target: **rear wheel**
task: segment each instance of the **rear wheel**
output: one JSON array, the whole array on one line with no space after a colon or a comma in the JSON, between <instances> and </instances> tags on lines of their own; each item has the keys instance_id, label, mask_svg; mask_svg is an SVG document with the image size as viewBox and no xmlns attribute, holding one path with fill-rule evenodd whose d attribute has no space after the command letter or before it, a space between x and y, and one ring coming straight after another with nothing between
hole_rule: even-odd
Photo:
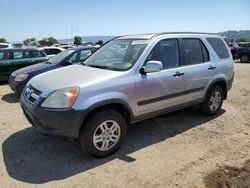
<instances>
[{"instance_id":1,"label":"rear wheel","mask_svg":"<svg viewBox=\"0 0 250 188\"><path fill-rule=\"evenodd\" d=\"M123 140L125 139L127 128L126 122L121 114L115 111L110 109L106 109L106 110L99 111L95 113L88 119L85 127L80 135L80 138L79 138L81 146L91 155L95 156L96 157L104 157L109 155L113 153L118 150Z\"/></svg>"},{"instance_id":2,"label":"rear wheel","mask_svg":"<svg viewBox=\"0 0 250 188\"><path fill-rule=\"evenodd\" d=\"M224 93L221 87L217 85L215 85L208 93L207 97L206 98L203 103L201 103L199 107L200 107L200 111L205 115L213 115L217 113L220 110L223 103L224 95Z\"/></svg>"},{"instance_id":3,"label":"rear wheel","mask_svg":"<svg viewBox=\"0 0 250 188\"><path fill-rule=\"evenodd\" d=\"M245 54L243 54L240 58L241 62L243 63L247 63L249 60L249 55Z\"/></svg>"}]
</instances>

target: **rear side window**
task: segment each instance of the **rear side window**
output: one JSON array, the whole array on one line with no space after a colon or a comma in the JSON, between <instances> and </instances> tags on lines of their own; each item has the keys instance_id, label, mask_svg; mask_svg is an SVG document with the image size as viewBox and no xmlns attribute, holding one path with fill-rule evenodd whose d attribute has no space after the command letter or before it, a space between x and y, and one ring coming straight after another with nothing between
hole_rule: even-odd
<instances>
[{"instance_id":1,"label":"rear side window","mask_svg":"<svg viewBox=\"0 0 250 188\"><path fill-rule=\"evenodd\" d=\"M13 59L18 59L25 58L23 56L23 52L21 51L17 51L13 52Z\"/></svg>"},{"instance_id":2,"label":"rear side window","mask_svg":"<svg viewBox=\"0 0 250 188\"><path fill-rule=\"evenodd\" d=\"M225 59L230 57L229 53L228 52L227 47L223 41L219 38L207 38L207 40L214 50L219 58L221 59Z\"/></svg>"},{"instance_id":3,"label":"rear side window","mask_svg":"<svg viewBox=\"0 0 250 188\"><path fill-rule=\"evenodd\" d=\"M207 50L203 43L199 40L201 39L187 38L183 38L185 39L182 39L183 48L184 52L184 65L189 65L198 64L202 63L210 61L209 60L209 55Z\"/></svg>"},{"instance_id":4,"label":"rear side window","mask_svg":"<svg viewBox=\"0 0 250 188\"><path fill-rule=\"evenodd\" d=\"M40 57L44 57L45 55L42 51L34 50L30 51L32 52L33 57L37 58Z\"/></svg>"},{"instance_id":5,"label":"rear side window","mask_svg":"<svg viewBox=\"0 0 250 188\"><path fill-rule=\"evenodd\" d=\"M148 62L150 60L161 61L164 69L174 68L179 66L179 50L178 43L177 39L165 39L167 40L163 40L156 44L156 45L149 55L147 59Z\"/></svg>"}]
</instances>

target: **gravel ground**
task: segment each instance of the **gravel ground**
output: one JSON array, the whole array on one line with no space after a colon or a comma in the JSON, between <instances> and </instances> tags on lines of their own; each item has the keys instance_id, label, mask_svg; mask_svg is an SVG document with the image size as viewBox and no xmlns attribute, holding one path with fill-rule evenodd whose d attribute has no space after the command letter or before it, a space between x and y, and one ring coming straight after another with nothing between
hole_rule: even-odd
<instances>
[{"instance_id":1,"label":"gravel ground","mask_svg":"<svg viewBox=\"0 0 250 188\"><path fill-rule=\"evenodd\" d=\"M83 152L78 144L40 134L34 131L26 120L18 103L19 99L12 92L7 84L0 84L0 142L2 146L0 154L0 187L25 187L29 186L56 187L177 187L215 187L220 184L211 184L212 178L222 170L230 173L230 169L243 169L244 172L236 173L237 177L250 171L244 171L244 166L250 158L250 64L235 63L235 78L232 89L219 114L213 117L205 117L198 112L197 107L193 107L165 115L133 125L129 129L127 138L120 151L113 155L104 159L96 159L88 156ZM249 181L235 185L250 187ZM222 185L229 186L234 183L230 182Z\"/></svg>"}]
</instances>

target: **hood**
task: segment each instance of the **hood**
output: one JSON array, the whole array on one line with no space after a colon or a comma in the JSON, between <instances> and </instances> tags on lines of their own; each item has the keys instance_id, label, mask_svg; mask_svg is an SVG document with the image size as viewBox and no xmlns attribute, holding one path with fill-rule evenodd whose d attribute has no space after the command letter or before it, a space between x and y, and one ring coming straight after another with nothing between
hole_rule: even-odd
<instances>
[{"instance_id":1,"label":"hood","mask_svg":"<svg viewBox=\"0 0 250 188\"><path fill-rule=\"evenodd\" d=\"M39 75L31 79L28 84L30 84L37 89L43 92L42 97L45 97L52 92L56 90L64 88L77 86L82 88L82 87L93 84L98 82L102 82L108 79L110 79L120 75L124 73L123 72L108 70L97 68L80 65L70 65L72 66L65 67L47 72Z\"/></svg>"},{"instance_id":2,"label":"hood","mask_svg":"<svg viewBox=\"0 0 250 188\"><path fill-rule=\"evenodd\" d=\"M15 75L29 73L35 71L48 68L49 67L54 66L51 64L43 63L40 63L32 65L16 70L18 71L13 72L12 75L17 76Z\"/></svg>"}]
</instances>

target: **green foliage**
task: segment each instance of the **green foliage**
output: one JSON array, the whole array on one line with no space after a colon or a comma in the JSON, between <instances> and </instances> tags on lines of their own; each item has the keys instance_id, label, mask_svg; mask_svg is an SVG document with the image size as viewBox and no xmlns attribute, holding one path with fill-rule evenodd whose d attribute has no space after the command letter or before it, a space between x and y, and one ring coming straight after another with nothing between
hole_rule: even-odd
<instances>
[{"instance_id":1,"label":"green foliage","mask_svg":"<svg viewBox=\"0 0 250 188\"><path fill-rule=\"evenodd\" d=\"M82 43L82 38L79 36L75 36L74 39L74 44L77 45L81 45Z\"/></svg>"},{"instance_id":2,"label":"green foliage","mask_svg":"<svg viewBox=\"0 0 250 188\"><path fill-rule=\"evenodd\" d=\"M29 38L31 39L27 39L23 41L24 45L29 46L35 46L36 44L36 39L34 38Z\"/></svg>"},{"instance_id":3,"label":"green foliage","mask_svg":"<svg viewBox=\"0 0 250 188\"><path fill-rule=\"evenodd\" d=\"M39 44L45 46L50 46L54 44L57 44L58 42L55 38L51 37L47 38L43 38L42 40L38 41Z\"/></svg>"},{"instance_id":4,"label":"green foliage","mask_svg":"<svg viewBox=\"0 0 250 188\"><path fill-rule=\"evenodd\" d=\"M16 48L20 48L24 45L21 43L17 43L12 45Z\"/></svg>"},{"instance_id":5,"label":"green foliage","mask_svg":"<svg viewBox=\"0 0 250 188\"><path fill-rule=\"evenodd\" d=\"M242 37L240 38L239 38L235 41L238 42L250 42L250 38L246 38Z\"/></svg>"},{"instance_id":6,"label":"green foliage","mask_svg":"<svg viewBox=\"0 0 250 188\"><path fill-rule=\"evenodd\" d=\"M7 40L4 38L0 38L0 43L7 43Z\"/></svg>"}]
</instances>

